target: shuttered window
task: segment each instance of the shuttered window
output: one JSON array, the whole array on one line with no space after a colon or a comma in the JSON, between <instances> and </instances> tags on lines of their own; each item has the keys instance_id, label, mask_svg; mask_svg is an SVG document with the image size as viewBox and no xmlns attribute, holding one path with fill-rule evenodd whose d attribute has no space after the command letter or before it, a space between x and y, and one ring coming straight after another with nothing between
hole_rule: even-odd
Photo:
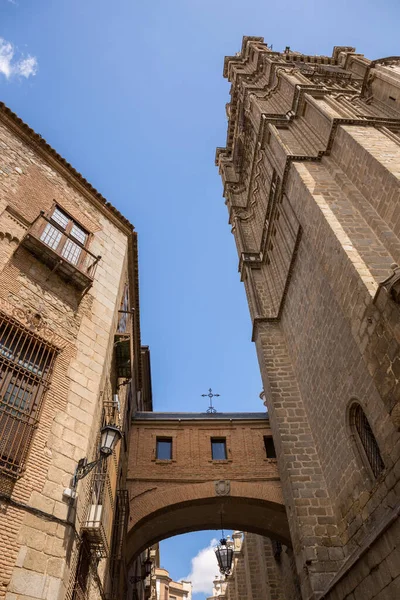
<instances>
[{"instance_id":1,"label":"shuttered window","mask_svg":"<svg viewBox=\"0 0 400 600\"><path fill-rule=\"evenodd\" d=\"M55 349L10 318L1 314L0 319L0 471L13 477L17 477L22 473L32 437L38 422L43 396L48 386L49 378L55 355Z\"/></svg>"}]
</instances>

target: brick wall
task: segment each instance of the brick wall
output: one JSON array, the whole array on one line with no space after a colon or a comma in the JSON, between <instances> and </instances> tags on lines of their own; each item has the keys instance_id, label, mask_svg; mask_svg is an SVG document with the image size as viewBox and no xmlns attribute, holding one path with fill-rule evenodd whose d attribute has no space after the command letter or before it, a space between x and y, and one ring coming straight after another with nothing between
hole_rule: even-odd
<instances>
[{"instance_id":1,"label":"brick wall","mask_svg":"<svg viewBox=\"0 0 400 600\"><path fill-rule=\"evenodd\" d=\"M31 314L41 314L37 334L52 342L59 349L49 390L45 396L38 426L33 437L24 475L15 482L0 474L0 487L13 504L3 497L0 514L0 598L19 600L37 598L62 599L76 563L76 543L82 522L85 516L89 480L83 480L78 487L78 499L75 513L63 496L63 490L69 486L78 460L83 457L95 458L103 396L108 393L114 348L114 337L123 288L128 268L128 241L131 230L123 219L107 208L79 177L75 174L47 147L13 117L3 111L0 120L0 310L16 319L29 330L33 329ZM55 202L91 233L90 251L101 257L92 287L84 295L19 244L40 210L48 211ZM43 511L50 516L44 519L37 511ZM16 502L28 505L29 509L17 506ZM68 518L74 526L65 524Z\"/></svg>"},{"instance_id":2,"label":"brick wall","mask_svg":"<svg viewBox=\"0 0 400 600\"><path fill-rule=\"evenodd\" d=\"M219 414L212 420L196 415L163 419L163 415L155 413L151 420L138 413L132 424L129 442L129 465L127 481L131 506L128 543L128 559L135 557L145 548L162 539L191 530L219 528L222 510L224 526L234 528L239 526L261 533L275 532L278 537L287 542L287 524L275 458L267 458L264 445L264 436L270 435L269 421L264 413L259 414L257 419L242 419L238 416ZM172 460L159 460L156 456L156 438L172 438ZM213 437L226 439L227 460L212 460L211 441ZM223 482L222 488L215 487L218 480Z\"/></svg>"}]
</instances>

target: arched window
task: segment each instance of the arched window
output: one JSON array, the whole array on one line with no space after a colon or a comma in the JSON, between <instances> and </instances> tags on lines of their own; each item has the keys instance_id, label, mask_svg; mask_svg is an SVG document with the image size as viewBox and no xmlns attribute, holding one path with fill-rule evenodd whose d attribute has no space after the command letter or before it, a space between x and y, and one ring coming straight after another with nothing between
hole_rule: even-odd
<instances>
[{"instance_id":1,"label":"arched window","mask_svg":"<svg viewBox=\"0 0 400 600\"><path fill-rule=\"evenodd\" d=\"M361 451L363 452L376 479L381 474L385 467L379 448L378 444L372 430L368 420L360 404L354 403L351 408L350 417L350 422L354 433Z\"/></svg>"}]
</instances>

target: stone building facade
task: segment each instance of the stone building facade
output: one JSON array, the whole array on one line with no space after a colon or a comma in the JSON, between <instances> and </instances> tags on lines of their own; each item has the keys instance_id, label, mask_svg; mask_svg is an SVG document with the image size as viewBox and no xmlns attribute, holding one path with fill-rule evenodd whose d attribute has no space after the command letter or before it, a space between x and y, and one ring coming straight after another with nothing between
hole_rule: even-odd
<instances>
[{"instance_id":1,"label":"stone building facade","mask_svg":"<svg viewBox=\"0 0 400 600\"><path fill-rule=\"evenodd\" d=\"M132 225L51 147L1 103L0 108L0 598L8 600L107 598L120 598L126 587L124 551L128 504L125 484L126 472L127 437L132 410L151 410L151 391L148 349L140 346L137 237ZM79 461L81 466L99 457L99 433L104 424L118 425L123 434L111 457L98 463L87 476L73 485L72 481Z\"/></svg>"},{"instance_id":2,"label":"stone building facade","mask_svg":"<svg viewBox=\"0 0 400 600\"><path fill-rule=\"evenodd\" d=\"M166 569L160 567L156 567L152 579L152 587L151 600L192 600L192 586L191 582L185 581L181 581L179 582L173 581Z\"/></svg>"},{"instance_id":3,"label":"stone building facade","mask_svg":"<svg viewBox=\"0 0 400 600\"><path fill-rule=\"evenodd\" d=\"M277 454L282 487L303 598L393 600L400 597L400 461L400 270L400 60L399 56L370 61L350 47L335 47L332 56L308 56L289 49L276 53L260 38L244 37L241 52L225 59L224 75L231 83L231 99L227 106L228 128L226 147L217 149L216 161L223 181L225 199L239 257L239 270L246 289L256 347Z\"/></svg>"},{"instance_id":4,"label":"stone building facade","mask_svg":"<svg viewBox=\"0 0 400 600\"><path fill-rule=\"evenodd\" d=\"M231 541L228 536L227 545L234 549L234 555L231 573L227 579L221 574L214 579L213 594L206 600L268 600L300 600L301 596L295 571L293 551L280 543L255 534L234 531Z\"/></svg>"}]
</instances>

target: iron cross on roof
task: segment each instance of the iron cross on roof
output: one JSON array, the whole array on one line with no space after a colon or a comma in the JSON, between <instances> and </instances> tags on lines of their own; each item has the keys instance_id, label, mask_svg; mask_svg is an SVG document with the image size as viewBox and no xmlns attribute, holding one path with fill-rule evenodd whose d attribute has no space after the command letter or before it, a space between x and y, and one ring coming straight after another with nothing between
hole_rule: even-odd
<instances>
[{"instance_id":1,"label":"iron cross on roof","mask_svg":"<svg viewBox=\"0 0 400 600\"><path fill-rule=\"evenodd\" d=\"M202 394L202 397L209 397L210 401L210 405L207 410L206 412L210 414L211 413L215 413L217 412L215 408L213 406L212 401L213 397L218 397L221 395L219 394L215 394L213 393L211 388L209 388L208 393L209 394Z\"/></svg>"}]
</instances>

